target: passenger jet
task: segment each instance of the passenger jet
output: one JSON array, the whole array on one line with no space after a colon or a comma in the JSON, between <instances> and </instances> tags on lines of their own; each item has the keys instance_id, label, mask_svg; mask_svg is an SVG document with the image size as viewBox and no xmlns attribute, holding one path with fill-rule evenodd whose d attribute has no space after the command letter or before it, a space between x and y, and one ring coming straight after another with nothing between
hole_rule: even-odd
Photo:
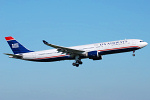
<instances>
[{"instance_id":1,"label":"passenger jet","mask_svg":"<svg viewBox=\"0 0 150 100\"><path fill-rule=\"evenodd\" d=\"M143 41L144 40L136 39L128 39L115 41L98 43L85 45L69 47L65 47L52 44L50 44L44 40L43 41L44 44L48 46L52 47L55 49L40 51L32 51L26 48L12 37L10 35L9 37L5 37L5 38L8 43L14 54L3 53L6 55L9 55L10 58L14 58L19 59L31 61L42 62L48 62L64 60L75 60L75 61L72 65L77 67L82 63L81 59L88 58L94 60L101 60L103 55L111 54L120 53L126 52L133 51L133 56L135 56L134 51L142 48L148 45L148 43Z\"/></svg>"}]
</instances>

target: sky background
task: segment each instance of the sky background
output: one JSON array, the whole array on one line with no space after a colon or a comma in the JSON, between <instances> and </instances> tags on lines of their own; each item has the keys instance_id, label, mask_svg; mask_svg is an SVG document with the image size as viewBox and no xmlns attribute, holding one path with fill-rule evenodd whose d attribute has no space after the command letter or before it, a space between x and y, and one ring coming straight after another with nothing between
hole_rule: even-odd
<instances>
[{"instance_id":1,"label":"sky background","mask_svg":"<svg viewBox=\"0 0 150 100\"><path fill-rule=\"evenodd\" d=\"M132 57L132 52L102 56L104 60L94 61L87 59L82 60L84 64L77 68L72 65L73 60L69 61L64 61L41 63L25 61L15 59L11 59L2 53L13 53L4 38L6 36L12 36L25 46L31 50L37 51L49 49L53 49L41 43L43 39L47 40L50 43L66 47L80 45L126 39L141 39L149 43L150 43L150 0L0 0L0 60L1 58L0 67L0 100L150 100L150 63L149 56L150 46L148 46L135 52L136 56Z\"/></svg>"}]
</instances>

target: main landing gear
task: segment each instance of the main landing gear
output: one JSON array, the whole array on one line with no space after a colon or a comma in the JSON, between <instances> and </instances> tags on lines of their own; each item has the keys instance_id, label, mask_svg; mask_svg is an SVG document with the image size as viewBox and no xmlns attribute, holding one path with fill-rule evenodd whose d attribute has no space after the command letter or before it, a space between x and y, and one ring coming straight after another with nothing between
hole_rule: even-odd
<instances>
[{"instance_id":1,"label":"main landing gear","mask_svg":"<svg viewBox=\"0 0 150 100\"><path fill-rule=\"evenodd\" d=\"M134 50L132 56L135 56L135 52Z\"/></svg>"},{"instance_id":2,"label":"main landing gear","mask_svg":"<svg viewBox=\"0 0 150 100\"><path fill-rule=\"evenodd\" d=\"M76 57L75 55L75 62L71 64L74 66L79 67L79 65L83 63L80 58L78 54Z\"/></svg>"}]
</instances>

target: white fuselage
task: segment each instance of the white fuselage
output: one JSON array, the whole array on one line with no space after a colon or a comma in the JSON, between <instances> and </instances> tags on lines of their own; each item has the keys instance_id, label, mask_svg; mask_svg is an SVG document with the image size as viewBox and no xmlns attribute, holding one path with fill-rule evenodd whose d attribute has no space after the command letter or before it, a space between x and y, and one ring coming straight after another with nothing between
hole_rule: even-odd
<instances>
[{"instance_id":1,"label":"white fuselage","mask_svg":"<svg viewBox=\"0 0 150 100\"><path fill-rule=\"evenodd\" d=\"M79 50L86 51L82 53L81 59L84 58L89 58L88 54L93 51L97 51L98 55L102 56L103 55L117 53L133 51L144 47L148 44L147 43L142 41L143 40L135 39L128 39L124 40L114 41L108 42L98 43L86 45L77 46L71 47L67 47L69 48L77 50ZM37 61L48 62L53 61L64 60L75 59L74 56L64 53L60 52L56 49L52 49L50 50L46 50L33 52L25 53L22 54L22 59L24 60Z\"/></svg>"}]
</instances>

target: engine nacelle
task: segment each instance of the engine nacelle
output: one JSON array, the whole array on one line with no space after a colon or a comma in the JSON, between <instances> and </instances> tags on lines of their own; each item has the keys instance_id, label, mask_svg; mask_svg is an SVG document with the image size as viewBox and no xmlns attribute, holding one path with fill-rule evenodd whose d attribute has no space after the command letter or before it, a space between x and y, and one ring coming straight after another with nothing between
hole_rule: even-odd
<instances>
[{"instance_id":1,"label":"engine nacelle","mask_svg":"<svg viewBox=\"0 0 150 100\"><path fill-rule=\"evenodd\" d=\"M101 54L100 56L98 52L99 51L89 51L91 52L87 52L87 57L90 59L97 60L101 60L102 58Z\"/></svg>"}]
</instances>

